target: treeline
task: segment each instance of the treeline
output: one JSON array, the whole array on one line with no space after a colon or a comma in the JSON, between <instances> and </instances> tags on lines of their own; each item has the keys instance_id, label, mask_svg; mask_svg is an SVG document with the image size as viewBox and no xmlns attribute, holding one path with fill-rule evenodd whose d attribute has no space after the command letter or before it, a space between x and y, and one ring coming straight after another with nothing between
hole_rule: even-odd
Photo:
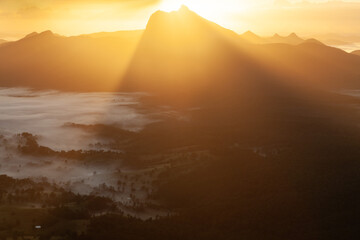
<instances>
[{"instance_id":1,"label":"treeline","mask_svg":"<svg viewBox=\"0 0 360 240\"><path fill-rule=\"evenodd\" d=\"M116 203L111 200L111 199L103 197L90 195L84 195L76 194L54 184L50 184L44 179L38 182L36 182L30 179L15 179L4 175L0 175L0 204L14 205L23 204L40 204L42 208L48 208L52 209L57 208L64 209L69 205L81 207L87 211L90 215L100 212L112 212L117 211Z\"/></svg>"},{"instance_id":2,"label":"treeline","mask_svg":"<svg viewBox=\"0 0 360 240\"><path fill-rule=\"evenodd\" d=\"M26 155L39 156L50 156L64 158L68 159L83 160L102 159L115 160L119 160L124 155L119 152L99 150L84 150L56 151L51 149L51 148L39 145L37 141L37 137L29 133L25 132L17 135L18 142L17 147L19 152Z\"/></svg>"},{"instance_id":3,"label":"treeline","mask_svg":"<svg viewBox=\"0 0 360 240\"><path fill-rule=\"evenodd\" d=\"M0 239L15 236L17 237L30 236L35 234L42 239L49 239L56 236L60 239L67 239L70 235L72 240L79 235L77 226L70 223L78 221L88 222L93 217L111 213L114 214L123 215L123 213L118 207L117 203L108 198L94 195L81 195L70 192L54 184L50 184L44 179L36 182L30 179L15 179L4 175L0 175L0 207L2 215L0 221ZM35 226L41 226L41 230L35 231Z\"/></svg>"}]
</instances>

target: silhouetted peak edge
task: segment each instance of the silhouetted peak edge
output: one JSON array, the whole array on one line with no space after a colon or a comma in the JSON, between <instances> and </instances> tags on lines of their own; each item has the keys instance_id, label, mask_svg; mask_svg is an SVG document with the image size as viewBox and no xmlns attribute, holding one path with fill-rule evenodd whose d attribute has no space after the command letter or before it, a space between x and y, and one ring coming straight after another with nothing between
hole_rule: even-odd
<instances>
[{"instance_id":1,"label":"silhouetted peak edge","mask_svg":"<svg viewBox=\"0 0 360 240\"><path fill-rule=\"evenodd\" d=\"M258 35L257 35L251 31L249 30L250 31L245 31L247 32L243 33L243 36L249 36L258 37Z\"/></svg>"},{"instance_id":2,"label":"silhouetted peak edge","mask_svg":"<svg viewBox=\"0 0 360 240\"><path fill-rule=\"evenodd\" d=\"M326 45L324 44L318 40L314 38L311 38L306 40L305 39L304 44L313 44L322 45Z\"/></svg>"},{"instance_id":3,"label":"silhouetted peak edge","mask_svg":"<svg viewBox=\"0 0 360 240\"><path fill-rule=\"evenodd\" d=\"M179 10L168 12L160 10L157 11L152 14L147 24L147 28L157 21L160 21L167 22L167 19L170 19L174 17L181 18L185 18L191 16L198 16L195 12L191 11L187 6L183 5L179 8Z\"/></svg>"},{"instance_id":4,"label":"silhouetted peak edge","mask_svg":"<svg viewBox=\"0 0 360 240\"><path fill-rule=\"evenodd\" d=\"M191 11L187 6L183 5L177 10L169 12L160 10L159 10L155 12L151 15L150 19L155 16L160 15L170 15L183 14L187 14L191 13L195 14L195 12Z\"/></svg>"},{"instance_id":5,"label":"silhouetted peak edge","mask_svg":"<svg viewBox=\"0 0 360 240\"><path fill-rule=\"evenodd\" d=\"M191 11L186 5L182 5L178 11L179 12L191 12Z\"/></svg>"},{"instance_id":6,"label":"silhouetted peak edge","mask_svg":"<svg viewBox=\"0 0 360 240\"><path fill-rule=\"evenodd\" d=\"M294 33L289 34L288 38L289 37L294 38L299 38L297 34L293 32Z\"/></svg>"},{"instance_id":7,"label":"silhouetted peak edge","mask_svg":"<svg viewBox=\"0 0 360 240\"><path fill-rule=\"evenodd\" d=\"M40 33L36 32L33 32L25 36L23 39L37 38L42 37L50 37L61 36L57 34L55 34L51 31L49 30L47 30Z\"/></svg>"},{"instance_id":8,"label":"silhouetted peak edge","mask_svg":"<svg viewBox=\"0 0 360 240\"><path fill-rule=\"evenodd\" d=\"M38 35L40 33L36 32L32 32L32 33L26 35L23 39L30 38Z\"/></svg>"},{"instance_id":9,"label":"silhouetted peak edge","mask_svg":"<svg viewBox=\"0 0 360 240\"><path fill-rule=\"evenodd\" d=\"M54 35L54 34L51 30L47 30L45 31L40 33L39 35Z\"/></svg>"}]
</instances>

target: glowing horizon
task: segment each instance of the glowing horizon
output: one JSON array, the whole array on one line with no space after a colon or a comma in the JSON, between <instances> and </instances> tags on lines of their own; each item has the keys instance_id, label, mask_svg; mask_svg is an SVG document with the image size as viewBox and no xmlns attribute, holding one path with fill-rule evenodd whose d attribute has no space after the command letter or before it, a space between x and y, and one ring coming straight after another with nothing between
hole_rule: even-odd
<instances>
[{"instance_id":1,"label":"glowing horizon","mask_svg":"<svg viewBox=\"0 0 360 240\"><path fill-rule=\"evenodd\" d=\"M144 29L150 16L157 10L174 11L184 5L201 16L220 25L240 33L250 30L261 35L271 35L275 33L286 35L292 32L296 32L302 35L337 33L342 34L357 34L360 30L360 18L358 14L360 7L360 1L347 2L343 1L331 2L318 1L306 2L279 0L274 1L270 0L225 0L220 3L214 0L122 0L118 1L112 0L80 0L70 1L60 0L56 1L48 0L35 1L31 0L2 0L0 4L0 24L2 28L0 32L0 39L13 40L21 38L29 33L50 30L61 35L68 36L99 32L111 32L123 30L129 30Z\"/></svg>"}]
</instances>

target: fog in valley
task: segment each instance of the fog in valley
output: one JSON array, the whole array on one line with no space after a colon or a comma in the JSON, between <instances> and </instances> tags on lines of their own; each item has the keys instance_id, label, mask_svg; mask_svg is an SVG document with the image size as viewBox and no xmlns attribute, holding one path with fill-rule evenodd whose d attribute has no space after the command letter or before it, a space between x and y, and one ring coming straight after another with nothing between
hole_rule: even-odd
<instances>
[{"instance_id":1,"label":"fog in valley","mask_svg":"<svg viewBox=\"0 0 360 240\"><path fill-rule=\"evenodd\" d=\"M67 124L72 123L87 125L98 124L102 124L115 125L121 128L131 131L140 131L144 126L152 121L150 114L143 114L137 111L139 94L103 93L65 93L54 91L32 91L28 89L15 88L4 89L0 89L0 130L1 135L8 137L18 133L27 132L37 135L39 144L49 147L55 150L68 150L89 149L91 144L97 144L100 140L90 136L86 132L79 130L66 127Z\"/></svg>"},{"instance_id":2,"label":"fog in valley","mask_svg":"<svg viewBox=\"0 0 360 240\"><path fill-rule=\"evenodd\" d=\"M147 197L145 191L133 191L134 183L130 184L139 172L144 172L124 166L121 146L113 147L110 138L99 135L95 126L110 126L115 129L122 130L131 134L139 132L151 123L161 121L161 117L172 113L165 107L160 110L148 110L138 101L141 97L147 95L138 93L79 93L52 91L36 91L24 88L0 88L0 172L14 178L21 179L28 178L38 181L48 181L78 194L105 196L125 204L132 203L132 193L141 198ZM119 179L128 182L128 186L119 188ZM91 161L80 160L83 155L90 156ZM30 151L23 151L24 147L28 147Z\"/></svg>"},{"instance_id":3,"label":"fog in valley","mask_svg":"<svg viewBox=\"0 0 360 240\"><path fill-rule=\"evenodd\" d=\"M267 1L225 0L221 2L200 0L66 1L13 1L0 1L0 45L0 240L227 240L306 240L351 240L358 239L360 207L360 66L359 3L345 1Z\"/></svg>"}]
</instances>

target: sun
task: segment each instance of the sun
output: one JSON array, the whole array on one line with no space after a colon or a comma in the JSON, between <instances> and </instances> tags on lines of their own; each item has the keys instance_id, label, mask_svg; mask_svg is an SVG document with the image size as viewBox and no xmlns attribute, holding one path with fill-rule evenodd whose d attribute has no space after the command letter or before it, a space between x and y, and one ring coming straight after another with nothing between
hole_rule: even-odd
<instances>
[{"instance_id":1,"label":"sun","mask_svg":"<svg viewBox=\"0 0 360 240\"><path fill-rule=\"evenodd\" d=\"M218 20L220 17L220 15L226 15L230 13L236 9L237 13L238 12L246 11L248 3L248 1L242 0L227 0L219 4L219 0L162 0L159 6L159 9L166 12L177 11L183 5L187 6L191 10L204 17L210 20Z\"/></svg>"},{"instance_id":2,"label":"sun","mask_svg":"<svg viewBox=\"0 0 360 240\"><path fill-rule=\"evenodd\" d=\"M191 10L204 17L209 18L215 14L217 14L219 9L213 6L218 6L218 4L214 5L212 0L163 0L160 5L160 10L168 12L175 11L179 10L183 5L188 7Z\"/></svg>"},{"instance_id":3,"label":"sun","mask_svg":"<svg viewBox=\"0 0 360 240\"><path fill-rule=\"evenodd\" d=\"M160 6L160 10L168 12L175 11L179 9L182 5L185 5L184 1L178 0L163 0Z\"/></svg>"}]
</instances>

